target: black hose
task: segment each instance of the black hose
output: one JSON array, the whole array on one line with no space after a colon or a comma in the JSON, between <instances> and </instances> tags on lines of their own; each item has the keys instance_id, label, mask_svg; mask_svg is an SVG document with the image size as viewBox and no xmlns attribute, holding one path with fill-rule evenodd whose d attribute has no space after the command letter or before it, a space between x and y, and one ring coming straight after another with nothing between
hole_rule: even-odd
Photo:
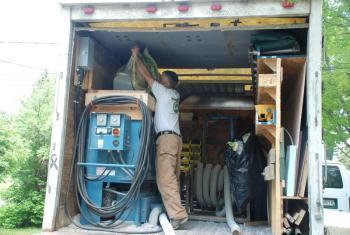
<instances>
[{"instance_id":1,"label":"black hose","mask_svg":"<svg viewBox=\"0 0 350 235\"><path fill-rule=\"evenodd\" d=\"M77 129L79 113L79 106L81 98L81 94L83 82L86 74L86 70L80 67L78 67L76 71L78 78L77 84L76 85L77 87L75 96L73 102L73 116L74 118L73 125L75 137L76 138Z\"/></svg>"},{"instance_id":2,"label":"black hose","mask_svg":"<svg viewBox=\"0 0 350 235\"><path fill-rule=\"evenodd\" d=\"M73 224L80 228L89 230L100 231L107 231L116 232L115 229L109 230L119 225L125 221L119 220L121 216L139 197L141 187L146 177L150 163L150 159L149 158L151 149L149 147L151 144L152 122L151 114L146 105L141 101L134 97L128 96L108 96L95 99L88 105L87 105L82 113L80 120L77 126L74 147L73 157L70 172L68 187L65 197L65 212ZM88 195L85 182L85 167L75 165L78 162L85 162L86 131L88 128L88 118L93 106L98 105L120 105L122 104L137 104L141 111L142 115L142 121L140 137L140 147L138 153L138 160L129 190L123 198L115 204L108 206L99 206L92 202ZM68 197L70 191L72 187L72 180L74 174L76 183L75 194L77 204L82 216L91 224L100 228L93 228L79 224L73 221L68 209L69 202ZM89 215L92 213L103 218L115 217L112 221L107 224L98 223L93 221ZM81 200L85 203L88 209L88 213L84 213L81 207ZM156 231L135 232L138 233L156 233L162 231L160 229ZM117 231L117 232L128 233L132 233L129 231Z\"/></svg>"}]
</instances>

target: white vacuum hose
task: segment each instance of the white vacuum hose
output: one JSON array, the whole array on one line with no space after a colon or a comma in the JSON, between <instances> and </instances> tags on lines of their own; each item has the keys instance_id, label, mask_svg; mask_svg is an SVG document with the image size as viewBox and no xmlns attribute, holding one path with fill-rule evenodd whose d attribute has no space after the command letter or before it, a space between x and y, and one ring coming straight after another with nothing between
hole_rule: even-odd
<instances>
[{"instance_id":1,"label":"white vacuum hose","mask_svg":"<svg viewBox=\"0 0 350 235\"><path fill-rule=\"evenodd\" d=\"M209 188L210 190L210 180L212 169L213 164L206 164L206 167L204 168L203 179L203 196L205 204L209 207L212 206L212 201L211 203Z\"/></svg>"},{"instance_id":2,"label":"white vacuum hose","mask_svg":"<svg viewBox=\"0 0 350 235\"><path fill-rule=\"evenodd\" d=\"M165 213L161 213L159 217L159 221L165 235L175 235L175 231L174 230Z\"/></svg>"},{"instance_id":3,"label":"white vacuum hose","mask_svg":"<svg viewBox=\"0 0 350 235\"><path fill-rule=\"evenodd\" d=\"M232 209L232 205L230 188L230 184L228 170L226 165L224 168L224 191L225 203L226 215L226 219L227 223L230 228L232 235L239 235L240 231L240 229L236 222L234 220Z\"/></svg>"},{"instance_id":4,"label":"white vacuum hose","mask_svg":"<svg viewBox=\"0 0 350 235\"><path fill-rule=\"evenodd\" d=\"M196 190L196 197L198 202L201 206L205 206L205 203L203 197L203 188L202 190L203 182L203 163L199 162L201 163L198 163L195 176L196 186L195 184Z\"/></svg>"},{"instance_id":5,"label":"white vacuum hose","mask_svg":"<svg viewBox=\"0 0 350 235\"><path fill-rule=\"evenodd\" d=\"M158 224L158 220L160 215L162 211L162 208L158 206L157 206L153 208L150 213L149 218L149 224L151 224L155 226L159 225Z\"/></svg>"},{"instance_id":6,"label":"white vacuum hose","mask_svg":"<svg viewBox=\"0 0 350 235\"><path fill-rule=\"evenodd\" d=\"M219 173L221 169L221 166L218 164L214 166L211 174L210 183L210 198L212 205L218 208L219 206L219 201L217 197L218 187L218 179Z\"/></svg>"}]
</instances>

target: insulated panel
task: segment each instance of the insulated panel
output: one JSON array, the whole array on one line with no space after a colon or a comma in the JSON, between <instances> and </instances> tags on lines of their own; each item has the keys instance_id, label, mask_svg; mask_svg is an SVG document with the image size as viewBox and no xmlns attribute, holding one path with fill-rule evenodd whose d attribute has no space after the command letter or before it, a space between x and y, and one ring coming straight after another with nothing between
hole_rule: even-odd
<instances>
[{"instance_id":1,"label":"insulated panel","mask_svg":"<svg viewBox=\"0 0 350 235\"><path fill-rule=\"evenodd\" d=\"M242 68L249 67L248 58L248 50L250 42L250 36L253 31L227 31L213 30L211 31L181 31L159 32L124 32L98 31L90 32L92 36L107 48L112 51L116 57L120 59L124 65L130 57L130 49L136 42L142 46L148 47L151 54L156 60L160 68L164 67L181 68L223 68L227 67L236 68Z\"/></svg>"}]
</instances>

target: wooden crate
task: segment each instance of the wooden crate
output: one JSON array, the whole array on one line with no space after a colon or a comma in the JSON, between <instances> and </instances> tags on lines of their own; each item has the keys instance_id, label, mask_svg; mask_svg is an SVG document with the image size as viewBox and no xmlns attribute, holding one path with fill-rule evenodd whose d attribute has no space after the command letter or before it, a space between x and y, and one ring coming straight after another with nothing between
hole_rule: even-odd
<instances>
[{"instance_id":1,"label":"wooden crate","mask_svg":"<svg viewBox=\"0 0 350 235\"><path fill-rule=\"evenodd\" d=\"M115 90L89 90L85 97L85 105L87 105L93 100L97 98L109 96L131 96L136 98L145 103L150 110L153 111L155 110L155 102L156 104L155 98L148 93L144 91L137 91ZM142 114L137 104L124 104L122 105L98 105L94 107L92 111L97 112L115 112L128 114L132 119L137 120L142 120Z\"/></svg>"}]
</instances>

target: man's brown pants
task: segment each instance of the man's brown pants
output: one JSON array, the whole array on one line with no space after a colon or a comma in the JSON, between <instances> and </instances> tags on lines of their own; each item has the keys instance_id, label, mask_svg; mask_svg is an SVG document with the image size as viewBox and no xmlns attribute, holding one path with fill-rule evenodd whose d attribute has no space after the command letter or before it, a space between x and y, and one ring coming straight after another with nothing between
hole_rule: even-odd
<instances>
[{"instance_id":1,"label":"man's brown pants","mask_svg":"<svg viewBox=\"0 0 350 235\"><path fill-rule=\"evenodd\" d=\"M181 204L180 193L180 184L179 180L180 174L180 156L182 149L182 139L178 136L174 134L166 134L158 137L157 142L157 152L156 167L157 185L162 197L163 203L170 219L178 220L187 217L187 213L185 209Z\"/></svg>"}]
</instances>

